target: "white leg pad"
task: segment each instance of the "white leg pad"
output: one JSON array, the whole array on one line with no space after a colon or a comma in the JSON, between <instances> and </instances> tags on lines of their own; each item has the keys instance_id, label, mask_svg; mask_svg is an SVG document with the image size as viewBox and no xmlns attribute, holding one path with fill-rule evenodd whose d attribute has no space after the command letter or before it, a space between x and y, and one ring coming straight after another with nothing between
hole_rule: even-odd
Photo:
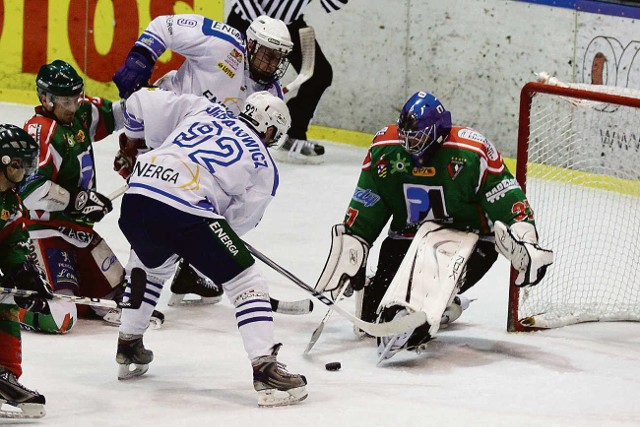
<instances>
[{"instance_id":1,"label":"white leg pad","mask_svg":"<svg viewBox=\"0 0 640 427\"><path fill-rule=\"evenodd\" d=\"M432 222L426 222L421 226L411 244L395 276L378 308L378 314L383 308L398 305L406 307L411 311L424 311L427 316L427 321L430 326L429 333L433 338L439 329L442 315L457 293L461 280L464 276L465 266L476 245L478 234L443 227Z\"/></svg>"}]
</instances>

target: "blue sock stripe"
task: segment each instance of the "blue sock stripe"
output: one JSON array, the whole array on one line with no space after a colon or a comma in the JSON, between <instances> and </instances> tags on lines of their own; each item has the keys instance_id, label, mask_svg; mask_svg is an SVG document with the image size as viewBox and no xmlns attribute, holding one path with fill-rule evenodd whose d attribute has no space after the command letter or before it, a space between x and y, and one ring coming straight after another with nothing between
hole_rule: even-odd
<instances>
[{"instance_id":1,"label":"blue sock stripe","mask_svg":"<svg viewBox=\"0 0 640 427\"><path fill-rule=\"evenodd\" d=\"M250 313L261 312L266 312L271 313L272 311L271 307L257 306L259 307L254 307L248 308L244 310L236 312L236 318L238 318L242 316Z\"/></svg>"},{"instance_id":2,"label":"blue sock stripe","mask_svg":"<svg viewBox=\"0 0 640 427\"><path fill-rule=\"evenodd\" d=\"M257 322L273 322L273 318L270 316L264 316L262 317L252 317L238 322L238 328L247 324Z\"/></svg>"},{"instance_id":3,"label":"blue sock stripe","mask_svg":"<svg viewBox=\"0 0 640 427\"><path fill-rule=\"evenodd\" d=\"M270 307L270 301L262 299L253 299L244 302L237 306L236 308L239 308L244 306L248 304L254 303L258 303L260 302L268 304Z\"/></svg>"},{"instance_id":4,"label":"blue sock stripe","mask_svg":"<svg viewBox=\"0 0 640 427\"><path fill-rule=\"evenodd\" d=\"M150 289L147 288L145 291L145 295L148 294L151 296L155 297L157 300L160 296L160 293L161 292Z\"/></svg>"},{"instance_id":5,"label":"blue sock stripe","mask_svg":"<svg viewBox=\"0 0 640 427\"><path fill-rule=\"evenodd\" d=\"M152 299L145 297L143 297L143 302L144 302L154 307L156 307L157 303L157 299Z\"/></svg>"}]
</instances>

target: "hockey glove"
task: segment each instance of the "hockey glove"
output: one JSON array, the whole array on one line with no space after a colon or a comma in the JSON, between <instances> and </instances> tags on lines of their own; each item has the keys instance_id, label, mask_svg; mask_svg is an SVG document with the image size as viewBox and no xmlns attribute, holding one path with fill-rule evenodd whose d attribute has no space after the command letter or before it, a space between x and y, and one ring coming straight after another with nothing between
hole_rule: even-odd
<instances>
[{"instance_id":1,"label":"hockey glove","mask_svg":"<svg viewBox=\"0 0 640 427\"><path fill-rule=\"evenodd\" d=\"M151 76L155 62L147 49L139 46L134 46L127 55L124 65L117 70L112 79L118 88L120 97L126 99L135 91L144 86L149 86L149 80Z\"/></svg>"},{"instance_id":2,"label":"hockey glove","mask_svg":"<svg viewBox=\"0 0 640 427\"><path fill-rule=\"evenodd\" d=\"M516 222L509 227L499 221L494 224L495 236L495 244L497 251L510 260L514 268L518 271L518 275L515 281L515 285L519 287L539 284L544 276L549 265L553 264L554 258L553 251L549 250L543 249L537 244L538 238L537 233L535 228L532 224L524 222Z\"/></svg>"},{"instance_id":3,"label":"hockey glove","mask_svg":"<svg viewBox=\"0 0 640 427\"><path fill-rule=\"evenodd\" d=\"M82 190L80 189L71 194L68 206L65 210L65 212L74 217L94 223L99 221L108 213L112 210L112 203L107 197L93 190Z\"/></svg>"},{"instance_id":4,"label":"hockey glove","mask_svg":"<svg viewBox=\"0 0 640 427\"><path fill-rule=\"evenodd\" d=\"M121 175L125 180L129 178L133 170L139 150L147 149L144 140L140 139L131 139L126 136L124 132L119 135L119 141L120 149L116 155L114 161L113 169Z\"/></svg>"},{"instance_id":5,"label":"hockey glove","mask_svg":"<svg viewBox=\"0 0 640 427\"><path fill-rule=\"evenodd\" d=\"M335 299L340 291L348 282L354 290L360 290L364 287L367 258L369 249L369 245L364 239L349 232L344 224L337 224L332 227L332 243L329 256L322 273L315 287L316 291L323 292L331 291L331 295Z\"/></svg>"},{"instance_id":6,"label":"hockey glove","mask_svg":"<svg viewBox=\"0 0 640 427\"><path fill-rule=\"evenodd\" d=\"M17 305L25 310L37 313L49 314L50 310L47 301L53 297L53 293L49 284L46 280L42 271L34 264L30 262L24 262L13 274L9 279L5 281L5 285L24 290L30 290L37 291L37 294L29 297L22 297L14 296L14 300Z\"/></svg>"}]
</instances>

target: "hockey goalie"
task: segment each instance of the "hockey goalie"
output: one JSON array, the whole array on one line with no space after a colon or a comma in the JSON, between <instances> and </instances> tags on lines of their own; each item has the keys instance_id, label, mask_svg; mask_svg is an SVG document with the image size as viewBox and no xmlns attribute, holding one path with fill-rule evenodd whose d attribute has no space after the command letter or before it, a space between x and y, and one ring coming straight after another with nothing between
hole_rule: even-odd
<instances>
[{"instance_id":1,"label":"hockey goalie","mask_svg":"<svg viewBox=\"0 0 640 427\"><path fill-rule=\"evenodd\" d=\"M532 286L540 283L553 259L553 251L540 248L532 209L521 188L504 164L500 154L489 140L471 128L452 125L450 112L429 92L416 92L404 105L397 123L385 127L377 133L367 154L343 223L333 226L331 250L324 269L316 285L316 291L330 292L334 300L347 285L358 291L356 312L364 322L386 322L419 310L425 313L427 321L419 327L394 336L377 338L379 361L387 359L402 350L422 350L441 327L457 319L470 302L463 294L480 280L495 262L499 253L505 256L518 272L517 286ZM364 277L369 249L390 220L388 235L381 244L376 272L371 278Z\"/></svg>"}]
</instances>

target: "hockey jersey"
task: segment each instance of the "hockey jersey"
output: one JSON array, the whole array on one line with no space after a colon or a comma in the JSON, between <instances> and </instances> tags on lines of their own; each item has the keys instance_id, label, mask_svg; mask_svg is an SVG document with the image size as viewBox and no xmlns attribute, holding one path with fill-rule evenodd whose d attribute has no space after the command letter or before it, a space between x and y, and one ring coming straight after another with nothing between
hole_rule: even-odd
<instances>
[{"instance_id":1,"label":"hockey jersey","mask_svg":"<svg viewBox=\"0 0 640 427\"><path fill-rule=\"evenodd\" d=\"M398 134L396 125L390 125L377 133L364 161L355 192L348 207L344 222L353 233L364 238L370 243L374 242L390 219L389 235L401 238L412 238L422 221L432 220L454 228L489 236L493 235L493 221L500 220L508 225L518 221L534 221L533 212L520 186L505 166L500 154L493 144L482 135L471 128L463 127L453 127L448 137L441 146L420 158L410 155L404 148Z\"/></svg>"},{"instance_id":2,"label":"hockey jersey","mask_svg":"<svg viewBox=\"0 0 640 427\"><path fill-rule=\"evenodd\" d=\"M95 189L96 185L94 156L92 142L103 139L122 125L120 106L107 100L96 97L88 97L83 99L74 116L72 123L68 125L62 125L45 113L40 105L34 109L36 114L24 124L24 128L40 146L40 162L38 172L27 179L20 189L20 194L30 214L28 228L32 239L59 236L79 247L83 247L89 244L93 238L92 224L80 219L72 217L63 212L64 206L50 206L50 201L44 202L53 182L70 192L80 189ZM114 115L114 108L119 111Z\"/></svg>"},{"instance_id":3,"label":"hockey jersey","mask_svg":"<svg viewBox=\"0 0 640 427\"><path fill-rule=\"evenodd\" d=\"M266 86L253 81L245 70L245 53L244 38L238 30L226 24L193 14L159 16L153 19L134 45L148 49L155 60L168 49L185 56L185 60L178 70L170 72L157 81L155 85L178 94L193 94L203 96L214 102L222 103L235 114L238 113L247 96L254 92L265 90L283 99L281 87L278 82Z\"/></svg>"},{"instance_id":4,"label":"hockey jersey","mask_svg":"<svg viewBox=\"0 0 640 427\"><path fill-rule=\"evenodd\" d=\"M198 103L198 97L191 95L168 95L176 98L175 102L168 100L167 92L157 90L138 95L136 102L150 103L149 108L158 107L154 114L154 123L175 120L176 114L168 105L186 107L193 101L194 108L187 114L183 111L184 118L166 138L160 147L139 156L129 179L129 189L127 193L144 195L191 214L211 218L225 218L237 234L241 235L257 226L266 208L275 195L279 184L278 170L263 142L254 130L228 112L224 105L203 101L207 104ZM163 106L160 100L170 103ZM148 116L142 107L143 115ZM150 123L145 123L146 130Z\"/></svg>"}]
</instances>

